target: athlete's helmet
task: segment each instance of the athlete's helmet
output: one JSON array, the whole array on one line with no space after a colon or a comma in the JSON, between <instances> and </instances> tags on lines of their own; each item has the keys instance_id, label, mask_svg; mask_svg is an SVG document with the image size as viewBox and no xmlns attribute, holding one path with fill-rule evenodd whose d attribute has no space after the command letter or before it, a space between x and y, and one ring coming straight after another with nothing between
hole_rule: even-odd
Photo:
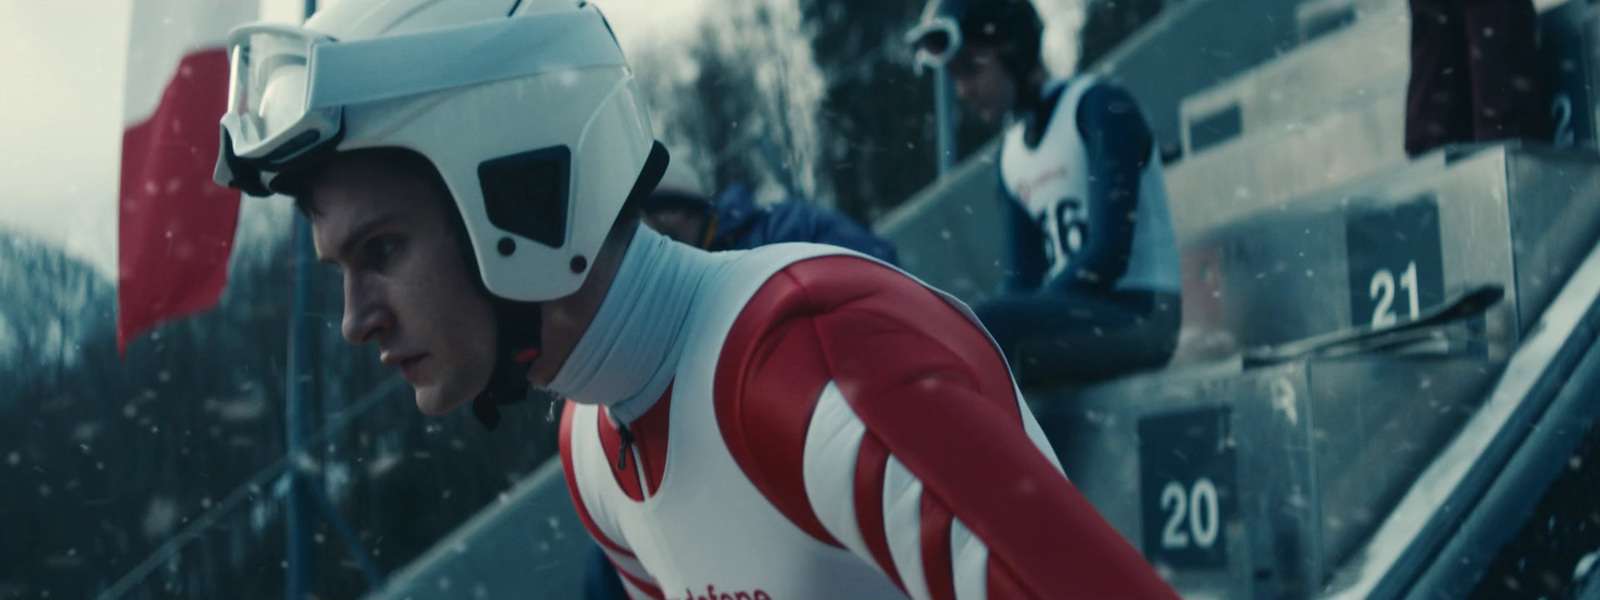
<instances>
[{"instance_id":1,"label":"athlete's helmet","mask_svg":"<svg viewBox=\"0 0 1600 600\"><path fill-rule=\"evenodd\" d=\"M975 42L1006 46L1005 66L1016 78L1024 78L1042 63L1040 58L1043 23L1030 0L929 0L918 25L907 34L907 42L913 46L919 67L944 68L966 43Z\"/></svg>"},{"instance_id":2,"label":"athlete's helmet","mask_svg":"<svg viewBox=\"0 0 1600 600\"><path fill-rule=\"evenodd\" d=\"M455 203L482 284L495 303L499 335L495 376L473 408L492 428L495 404L518 400L526 393L525 365L540 349L538 304L577 292L626 201L653 188L667 162L666 151L655 142L633 77L608 23L594 5L578 0L365 0L342 2L316 14L301 27L257 23L235 29L228 37L232 76L215 181L253 195L296 194L332 153L369 148L399 148L417 152L436 168Z\"/></svg>"},{"instance_id":3,"label":"athlete's helmet","mask_svg":"<svg viewBox=\"0 0 1600 600\"><path fill-rule=\"evenodd\" d=\"M632 74L606 21L593 5L575 0L386 0L342 2L318 13L302 27L248 25L232 31L229 49L233 76L216 181L256 195L293 190L297 174L309 171L330 152L392 146L417 151L437 168L460 211L484 285L496 297L527 303L569 296L580 287L595 256L652 154L653 138Z\"/></svg>"},{"instance_id":4,"label":"athlete's helmet","mask_svg":"<svg viewBox=\"0 0 1600 600\"><path fill-rule=\"evenodd\" d=\"M669 164L656 188L641 204L641 208L647 212L672 209L687 209L711 214L715 209L715 205L697 173L687 160L674 160ZM688 156L687 152L680 152L674 149L672 155L682 157Z\"/></svg>"}]
</instances>

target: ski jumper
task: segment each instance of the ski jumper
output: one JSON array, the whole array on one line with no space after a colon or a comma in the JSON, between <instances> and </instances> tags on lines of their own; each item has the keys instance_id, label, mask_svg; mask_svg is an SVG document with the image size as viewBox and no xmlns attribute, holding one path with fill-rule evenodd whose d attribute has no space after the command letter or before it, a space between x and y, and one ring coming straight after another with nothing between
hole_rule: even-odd
<instances>
[{"instance_id":1,"label":"ski jumper","mask_svg":"<svg viewBox=\"0 0 1600 600\"><path fill-rule=\"evenodd\" d=\"M1071 80L1044 85L1037 107L1024 113L1005 135L1000 156L1003 211L1010 245L1007 275L1000 295L977 308L978 314L1012 362L1020 381L1031 387L1086 382L1164 364L1174 350L1181 319L1179 255L1169 212L1159 152L1132 96L1090 75Z\"/></svg>"},{"instance_id":2,"label":"ski jumper","mask_svg":"<svg viewBox=\"0 0 1600 600\"><path fill-rule=\"evenodd\" d=\"M630 596L655 599L1046 598L1177 598L1159 576L1067 481L1039 427L1024 406L999 351L962 305L889 266L837 247L783 243L746 252L704 253L641 227L598 314L550 388L570 398L560 424L562 460L579 517L621 573Z\"/></svg>"}]
</instances>

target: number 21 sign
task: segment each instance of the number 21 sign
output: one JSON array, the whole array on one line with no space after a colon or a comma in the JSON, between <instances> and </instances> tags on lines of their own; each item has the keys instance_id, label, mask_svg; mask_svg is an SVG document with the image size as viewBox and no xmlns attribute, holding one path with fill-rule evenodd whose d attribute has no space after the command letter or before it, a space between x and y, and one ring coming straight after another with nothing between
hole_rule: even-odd
<instances>
[{"instance_id":1,"label":"number 21 sign","mask_svg":"<svg viewBox=\"0 0 1600 600\"><path fill-rule=\"evenodd\" d=\"M1442 254L1438 204L1429 194L1397 206L1377 208L1353 213L1346 221L1346 233L1353 326L1372 325L1385 326L1413 318L1444 299Z\"/></svg>"}]
</instances>

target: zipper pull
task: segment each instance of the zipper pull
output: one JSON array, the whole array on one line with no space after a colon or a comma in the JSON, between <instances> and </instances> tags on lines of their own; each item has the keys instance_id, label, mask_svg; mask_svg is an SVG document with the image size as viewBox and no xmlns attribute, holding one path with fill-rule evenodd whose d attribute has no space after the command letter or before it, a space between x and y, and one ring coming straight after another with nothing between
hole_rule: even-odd
<instances>
[{"instance_id":1,"label":"zipper pull","mask_svg":"<svg viewBox=\"0 0 1600 600\"><path fill-rule=\"evenodd\" d=\"M620 446L619 458L616 466L618 471L622 471L626 469L627 458L634 441L633 435L626 425L620 424L617 427L621 439Z\"/></svg>"}]
</instances>

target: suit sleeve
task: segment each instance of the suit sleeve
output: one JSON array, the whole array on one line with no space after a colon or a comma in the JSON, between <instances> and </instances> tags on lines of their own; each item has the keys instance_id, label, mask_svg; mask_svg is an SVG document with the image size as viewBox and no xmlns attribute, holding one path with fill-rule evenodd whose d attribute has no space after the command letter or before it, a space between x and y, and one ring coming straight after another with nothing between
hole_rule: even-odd
<instances>
[{"instance_id":1,"label":"suit sleeve","mask_svg":"<svg viewBox=\"0 0 1600 600\"><path fill-rule=\"evenodd\" d=\"M997 196L1002 214L1003 230L1007 247L1005 271L1002 283L1001 293L1023 293L1038 289L1048 268L1045 246L1044 234L1023 208L1018 200L1006 189L1003 180L997 180Z\"/></svg>"},{"instance_id":2,"label":"suit sleeve","mask_svg":"<svg viewBox=\"0 0 1600 600\"><path fill-rule=\"evenodd\" d=\"M1133 97L1120 88L1102 82L1089 89L1081 99L1075 117L1077 126L1088 151L1089 181L1087 237L1071 268L1050 282L1052 287L1061 289L1084 285L1109 288L1126 272L1133 247L1141 177L1150 160L1153 139Z\"/></svg>"},{"instance_id":3,"label":"suit sleeve","mask_svg":"<svg viewBox=\"0 0 1600 600\"><path fill-rule=\"evenodd\" d=\"M776 307L777 321L736 324L718 370L736 366L729 376L719 372L716 395L719 424L735 459L769 500L795 524L823 542L846 549L878 568L912 598L938 600L1005 598L1177 598L1136 551L1064 477L1036 423L1026 413L999 353L977 325L928 289L857 258L833 257L802 262L770 281L754 302Z\"/></svg>"}]
</instances>

